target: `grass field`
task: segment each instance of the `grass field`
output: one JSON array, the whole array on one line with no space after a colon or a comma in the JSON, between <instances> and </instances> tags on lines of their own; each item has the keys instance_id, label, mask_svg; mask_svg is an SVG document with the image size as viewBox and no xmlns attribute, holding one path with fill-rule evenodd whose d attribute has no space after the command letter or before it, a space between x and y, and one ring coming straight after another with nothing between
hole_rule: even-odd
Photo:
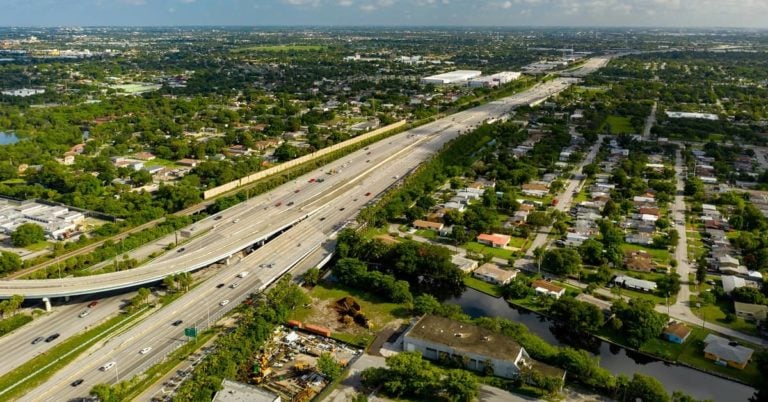
<instances>
[{"instance_id":1,"label":"grass field","mask_svg":"<svg viewBox=\"0 0 768 402\"><path fill-rule=\"evenodd\" d=\"M631 244L623 244L621 247L623 251L636 251L640 250L645 251L650 254L652 260L658 264L668 266L671 256L668 250L662 249L658 249Z\"/></svg>"},{"instance_id":2,"label":"grass field","mask_svg":"<svg viewBox=\"0 0 768 402\"><path fill-rule=\"evenodd\" d=\"M757 335L757 330L755 325L746 321L741 318L737 317L729 323L726 319L727 314L731 312L731 304L725 301L714 304L707 304L700 307L695 307L699 297L692 295L690 299L691 309L696 316L703 319L707 322L713 322L719 325L748 334L753 335Z\"/></svg>"},{"instance_id":3,"label":"grass field","mask_svg":"<svg viewBox=\"0 0 768 402\"><path fill-rule=\"evenodd\" d=\"M290 45L261 45L245 47L232 50L233 53L256 52L267 52L271 53L284 52L318 51L326 49L326 46L318 45L288 44Z\"/></svg>"},{"instance_id":4,"label":"grass field","mask_svg":"<svg viewBox=\"0 0 768 402\"><path fill-rule=\"evenodd\" d=\"M627 134L632 133L635 131L631 124L630 119L622 116L610 115L606 119L602 126L601 125L600 131L605 130L607 124L609 125L611 134Z\"/></svg>"},{"instance_id":5,"label":"grass field","mask_svg":"<svg viewBox=\"0 0 768 402\"><path fill-rule=\"evenodd\" d=\"M46 241L36 243L32 244L25 247L24 248L30 251L35 252L44 250L53 244Z\"/></svg>"},{"instance_id":6,"label":"grass field","mask_svg":"<svg viewBox=\"0 0 768 402\"><path fill-rule=\"evenodd\" d=\"M489 295L495 297L499 297L502 295L500 286L489 283L470 276L466 276L464 280L464 284L468 287Z\"/></svg>"},{"instance_id":7,"label":"grass field","mask_svg":"<svg viewBox=\"0 0 768 402\"><path fill-rule=\"evenodd\" d=\"M463 247L470 251L477 253L485 254L489 254L495 257L501 258L507 260L512 259L512 250L499 248L490 247L476 242L467 242Z\"/></svg>"}]
</instances>

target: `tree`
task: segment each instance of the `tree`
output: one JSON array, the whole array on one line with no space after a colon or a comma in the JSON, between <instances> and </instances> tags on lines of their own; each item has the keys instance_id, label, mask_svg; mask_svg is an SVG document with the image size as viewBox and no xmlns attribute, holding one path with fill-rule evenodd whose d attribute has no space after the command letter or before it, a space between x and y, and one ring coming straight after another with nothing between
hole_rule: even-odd
<instances>
[{"instance_id":1,"label":"tree","mask_svg":"<svg viewBox=\"0 0 768 402\"><path fill-rule=\"evenodd\" d=\"M591 265L597 266L601 265L604 261L603 250L603 244L597 240L591 238L586 240L578 247L578 251L584 263Z\"/></svg>"},{"instance_id":2,"label":"tree","mask_svg":"<svg viewBox=\"0 0 768 402\"><path fill-rule=\"evenodd\" d=\"M477 380L472 374L464 370L456 369L448 370L445 377L442 381L445 393L446 393L451 401L462 402L470 402L474 400L478 393L479 387Z\"/></svg>"},{"instance_id":3,"label":"tree","mask_svg":"<svg viewBox=\"0 0 768 402\"><path fill-rule=\"evenodd\" d=\"M677 294L680 290L681 286L680 275L674 272L660 278L656 281L657 285L657 291L659 295L666 296L672 296Z\"/></svg>"},{"instance_id":4,"label":"tree","mask_svg":"<svg viewBox=\"0 0 768 402\"><path fill-rule=\"evenodd\" d=\"M16 228L11 235L12 244L16 247L25 247L29 245L41 242L45 240L45 233L42 227L33 223L24 223Z\"/></svg>"},{"instance_id":5,"label":"tree","mask_svg":"<svg viewBox=\"0 0 768 402\"><path fill-rule=\"evenodd\" d=\"M9 273L17 270L21 268L22 264L22 260L17 254L10 252L4 251L0 251L0 273Z\"/></svg>"},{"instance_id":6,"label":"tree","mask_svg":"<svg viewBox=\"0 0 768 402\"><path fill-rule=\"evenodd\" d=\"M581 257L575 249L567 248L562 249L552 249L545 252L542 258L542 268L547 271L562 275L573 275L577 273L581 270Z\"/></svg>"},{"instance_id":7,"label":"tree","mask_svg":"<svg viewBox=\"0 0 768 402\"><path fill-rule=\"evenodd\" d=\"M414 314L418 315L431 314L441 309L441 303L433 296L429 294L422 294L414 298L413 305Z\"/></svg>"},{"instance_id":8,"label":"tree","mask_svg":"<svg viewBox=\"0 0 768 402\"><path fill-rule=\"evenodd\" d=\"M648 340L659 336L667 322L667 315L654 311L654 302L644 299L633 299L628 303L619 298L611 307L611 311L616 315L617 321L620 326L619 330L623 333L629 345L635 348L639 347Z\"/></svg>"},{"instance_id":9,"label":"tree","mask_svg":"<svg viewBox=\"0 0 768 402\"><path fill-rule=\"evenodd\" d=\"M763 304L765 301L765 296L756 288L748 287L743 287L737 288L732 291L731 296L735 301L744 303L757 304Z\"/></svg>"},{"instance_id":10,"label":"tree","mask_svg":"<svg viewBox=\"0 0 768 402\"><path fill-rule=\"evenodd\" d=\"M8 312L9 312L15 315L25 300L23 295L12 295L8 301Z\"/></svg>"},{"instance_id":11,"label":"tree","mask_svg":"<svg viewBox=\"0 0 768 402\"><path fill-rule=\"evenodd\" d=\"M319 282L320 276L320 270L317 268L311 268L305 272L302 278L307 285L314 286Z\"/></svg>"},{"instance_id":12,"label":"tree","mask_svg":"<svg viewBox=\"0 0 768 402\"><path fill-rule=\"evenodd\" d=\"M552 318L557 321L564 327L584 333L589 332L596 331L604 325L604 316L598 307L588 303L582 302L571 297L562 297L554 302L549 308L549 313Z\"/></svg>"},{"instance_id":13,"label":"tree","mask_svg":"<svg viewBox=\"0 0 768 402\"><path fill-rule=\"evenodd\" d=\"M317 361L317 365L318 371L332 381L337 378L342 374L343 368L342 364L335 360L331 354L327 352L322 352Z\"/></svg>"},{"instance_id":14,"label":"tree","mask_svg":"<svg viewBox=\"0 0 768 402\"><path fill-rule=\"evenodd\" d=\"M547 227L552 223L552 219L550 215L545 212L541 211L532 211L527 217L526 222L537 229L541 227Z\"/></svg>"},{"instance_id":15,"label":"tree","mask_svg":"<svg viewBox=\"0 0 768 402\"><path fill-rule=\"evenodd\" d=\"M137 294L143 303L147 303L151 292L149 289L145 288L141 287L143 288L138 289Z\"/></svg>"},{"instance_id":16,"label":"tree","mask_svg":"<svg viewBox=\"0 0 768 402\"><path fill-rule=\"evenodd\" d=\"M176 283L175 276L173 275L169 275L165 277L164 276L163 283L164 287L170 291L175 291L176 289Z\"/></svg>"},{"instance_id":17,"label":"tree","mask_svg":"<svg viewBox=\"0 0 768 402\"><path fill-rule=\"evenodd\" d=\"M768 351L762 350L756 354L755 359L758 371L761 377L756 391L750 399L750 402L768 402Z\"/></svg>"},{"instance_id":18,"label":"tree","mask_svg":"<svg viewBox=\"0 0 768 402\"><path fill-rule=\"evenodd\" d=\"M591 163L586 165L582 168L582 173L591 178L592 177L597 173L599 169L597 165L595 163Z\"/></svg>"},{"instance_id":19,"label":"tree","mask_svg":"<svg viewBox=\"0 0 768 402\"><path fill-rule=\"evenodd\" d=\"M631 401L640 400L644 402L669 402L670 400L669 395L661 382L652 377L636 373L626 387L624 395L624 400Z\"/></svg>"}]
</instances>

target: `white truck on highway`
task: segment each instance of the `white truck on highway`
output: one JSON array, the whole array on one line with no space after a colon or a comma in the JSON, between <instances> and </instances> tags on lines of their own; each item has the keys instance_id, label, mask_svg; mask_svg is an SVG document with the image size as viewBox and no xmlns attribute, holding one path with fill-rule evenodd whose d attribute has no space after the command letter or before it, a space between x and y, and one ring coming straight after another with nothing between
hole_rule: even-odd
<instances>
[{"instance_id":1,"label":"white truck on highway","mask_svg":"<svg viewBox=\"0 0 768 402\"><path fill-rule=\"evenodd\" d=\"M237 277L242 278L246 277L249 273L248 271L244 271L242 272L238 274L237 273Z\"/></svg>"}]
</instances>

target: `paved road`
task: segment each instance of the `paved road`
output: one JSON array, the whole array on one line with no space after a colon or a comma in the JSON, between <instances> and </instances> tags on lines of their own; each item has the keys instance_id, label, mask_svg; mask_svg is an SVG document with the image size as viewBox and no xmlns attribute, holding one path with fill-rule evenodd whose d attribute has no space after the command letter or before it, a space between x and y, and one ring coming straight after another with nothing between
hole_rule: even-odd
<instances>
[{"instance_id":1,"label":"paved road","mask_svg":"<svg viewBox=\"0 0 768 402\"><path fill-rule=\"evenodd\" d=\"M562 212L566 212L570 210L573 199L574 192L578 193L585 182L585 177L581 172L584 166L593 162L602 144L602 140L603 136L599 136L597 140L583 160L578 166L573 169L573 176L568 179L564 190L558 196L559 203L555 207L555 209ZM535 266L533 253L536 248L541 247L546 247L551 227L547 227L540 230L527 250L525 256L515 262L515 267L530 270Z\"/></svg>"},{"instance_id":2,"label":"paved road","mask_svg":"<svg viewBox=\"0 0 768 402\"><path fill-rule=\"evenodd\" d=\"M691 311L690 302L689 273L695 273L695 269L689 262L687 252L687 237L685 227L685 211L684 188L683 159L679 149L676 154L675 170L676 174L676 194L673 206L673 215L679 236L679 242L674 251L675 258L678 262L677 272L681 277L681 288L677 296L676 303L670 306L668 311L667 306L657 306L655 310L665 313L669 313L670 317L696 325L702 325L712 330L731 337L744 340L768 348L768 340L746 334L709 322L705 323Z\"/></svg>"},{"instance_id":3,"label":"paved road","mask_svg":"<svg viewBox=\"0 0 768 402\"><path fill-rule=\"evenodd\" d=\"M74 302L53 307L53 311L36 318L31 322L12 332L0 338L0 355L2 359L0 366L0 375L7 373L36 356L45 352L72 336L94 326L115 315L119 312L121 305L132 297L136 292L102 299L96 307L91 309L87 308L88 301ZM61 336L50 343L42 342L32 345L31 341L40 336L47 337L58 332ZM86 310L90 311L86 317L79 317L79 313Z\"/></svg>"},{"instance_id":4,"label":"paved road","mask_svg":"<svg viewBox=\"0 0 768 402\"><path fill-rule=\"evenodd\" d=\"M657 102L654 102L651 111L649 115L646 119L643 132L643 136L645 140L649 140L651 132L653 126L656 122L657 106Z\"/></svg>"},{"instance_id":5,"label":"paved road","mask_svg":"<svg viewBox=\"0 0 768 402\"><path fill-rule=\"evenodd\" d=\"M114 338L54 375L51 379L25 396L22 400L64 400L86 395L90 386L103 382L111 383L139 374L158 361L169 351L183 343L182 328L188 325L203 327L231 308L247 295L260 290L294 266L306 255L313 255L336 229L353 218L364 205L391 185L394 177L403 176L442 147L445 143L489 118L500 117L515 106L536 101L568 87L573 80L557 79L520 94L465 111L407 132L370 146L370 150L361 150L332 164L323 170L342 170L338 174L325 175L318 170L272 192L223 212L224 218L208 218L214 227L209 233L189 242L182 253L171 253L155 260L169 265L186 263L218 253L221 244L229 244L224 239L248 238L274 229L285 215L310 215L295 226L241 260L223 268L209 280L193 289L166 307L156 312L132 329ZM107 371L100 371L99 367L112 360L117 366ZM84 379L84 384L76 388L68 385L78 378ZM325 177L325 183L308 183L310 178ZM245 270L251 273L244 278L238 279L234 275ZM264 212L265 199L269 206L282 201L282 207L267 206L268 211ZM170 325L177 318L185 322L180 326ZM153 349L147 354L138 353L145 346ZM286 208L289 201L296 202L290 211ZM232 301L225 306L219 304L225 299ZM240 284L234 289L228 287L234 283ZM313 213L301 212L303 207ZM98 275L94 279L114 274ZM267 269L263 264L273 264ZM226 285L217 289L219 283Z\"/></svg>"},{"instance_id":6,"label":"paved road","mask_svg":"<svg viewBox=\"0 0 768 402\"><path fill-rule=\"evenodd\" d=\"M317 215L322 207L340 192L359 180L361 172L369 172L402 159L405 154L412 155L413 164L403 164L408 170L397 170L397 175L402 175L433 154L449 140L489 119L500 118L516 106L538 102L567 88L577 80L570 78L558 78L521 93L461 112L392 137L350 155L324 169L319 169L279 188L271 193L261 195L234 207L217 216L207 218L190 228L192 233L208 232L173 252L164 255L141 267L126 271L95 276L58 279L0 281L0 297L21 294L28 298L90 293L157 281L170 274L197 269L223 259L302 219ZM394 175L384 179L387 185L392 184ZM362 199L367 191L361 187L358 197ZM321 177L326 180L322 183L308 181ZM332 169L339 173L328 175L323 173Z\"/></svg>"}]
</instances>

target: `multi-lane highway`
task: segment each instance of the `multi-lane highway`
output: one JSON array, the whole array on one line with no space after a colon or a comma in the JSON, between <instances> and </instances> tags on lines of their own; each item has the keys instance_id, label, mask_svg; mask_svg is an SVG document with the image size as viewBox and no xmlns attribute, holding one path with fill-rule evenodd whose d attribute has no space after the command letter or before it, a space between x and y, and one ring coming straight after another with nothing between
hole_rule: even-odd
<instances>
[{"instance_id":1,"label":"multi-lane highway","mask_svg":"<svg viewBox=\"0 0 768 402\"><path fill-rule=\"evenodd\" d=\"M397 135L368 147L285 185L273 192L256 197L244 203L195 225L196 232L205 232L179 249L155 260L150 266L120 273L102 275L71 283L55 282L60 287L76 287L113 286L123 281L138 278L152 270L167 273L183 270L207 260L220 260L232 254L239 245L248 244L296 221L294 226L244 258L224 267L211 278L166 307L156 312L132 329L89 351L86 356L57 373L48 381L25 396L22 400L65 400L86 395L92 385L103 382L111 383L141 373L184 341L183 328L187 326L203 327L233 307L250 293L262 289L324 243L332 232L354 217L359 209L441 148L446 142L487 120L500 118L516 106L537 102L567 88L574 80L558 78L519 94L465 111ZM42 287L30 284L15 285L14 291L33 291ZM104 372L98 368L109 362L115 362L114 366ZM83 384L75 387L69 384L83 378ZM238 279L237 274L246 271L250 274ZM175 320L184 320L180 326L171 325ZM139 353L144 348L152 348L145 353ZM222 300L231 301L222 307ZM7 287L12 283L6 282L1 285Z\"/></svg>"},{"instance_id":2,"label":"multi-lane highway","mask_svg":"<svg viewBox=\"0 0 768 402\"><path fill-rule=\"evenodd\" d=\"M0 375L3 375L35 357L49 350L71 336L99 324L109 317L117 314L122 304L127 302L136 292L99 299L94 307L90 308L87 305L95 300L56 306L52 312L39 317L15 331L0 338L0 355L2 359L0 366ZM54 334L59 334L58 338L50 342L41 341L31 344L38 337L46 338ZM84 311L88 311L88 315L80 316Z\"/></svg>"}]
</instances>

